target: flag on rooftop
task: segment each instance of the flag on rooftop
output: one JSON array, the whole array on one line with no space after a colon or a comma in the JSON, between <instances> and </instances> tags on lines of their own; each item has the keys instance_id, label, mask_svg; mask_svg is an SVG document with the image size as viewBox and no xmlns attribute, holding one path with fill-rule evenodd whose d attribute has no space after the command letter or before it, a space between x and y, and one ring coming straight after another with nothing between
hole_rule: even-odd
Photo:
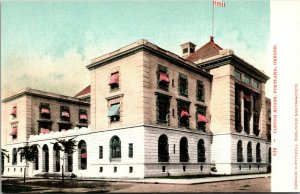
<instances>
[{"instance_id":1,"label":"flag on rooftop","mask_svg":"<svg viewBox=\"0 0 300 194\"><path fill-rule=\"evenodd\" d=\"M213 5L221 7L225 7L225 2L220 0L213 0Z\"/></svg>"}]
</instances>

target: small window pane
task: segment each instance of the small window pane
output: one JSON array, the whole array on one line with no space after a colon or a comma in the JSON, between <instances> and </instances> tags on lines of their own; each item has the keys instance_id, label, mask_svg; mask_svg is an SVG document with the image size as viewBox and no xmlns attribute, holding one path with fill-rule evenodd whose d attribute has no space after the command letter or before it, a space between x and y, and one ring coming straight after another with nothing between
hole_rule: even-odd
<instances>
[{"instance_id":1,"label":"small window pane","mask_svg":"<svg viewBox=\"0 0 300 194\"><path fill-rule=\"evenodd\" d=\"M258 82L254 80L253 82L253 86L254 88L258 89Z\"/></svg>"},{"instance_id":2,"label":"small window pane","mask_svg":"<svg viewBox=\"0 0 300 194\"><path fill-rule=\"evenodd\" d=\"M250 83L250 78L248 76L244 76L244 82L249 85Z\"/></svg>"},{"instance_id":3,"label":"small window pane","mask_svg":"<svg viewBox=\"0 0 300 194\"><path fill-rule=\"evenodd\" d=\"M237 71L234 71L234 75L236 79L241 80L241 73Z\"/></svg>"}]
</instances>

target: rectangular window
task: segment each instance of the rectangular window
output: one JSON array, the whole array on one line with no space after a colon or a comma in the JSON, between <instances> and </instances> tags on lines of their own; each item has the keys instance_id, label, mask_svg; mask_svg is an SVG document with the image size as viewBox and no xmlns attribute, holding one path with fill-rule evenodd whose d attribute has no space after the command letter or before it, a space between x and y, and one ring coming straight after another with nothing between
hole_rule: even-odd
<instances>
[{"instance_id":1,"label":"rectangular window","mask_svg":"<svg viewBox=\"0 0 300 194\"><path fill-rule=\"evenodd\" d=\"M165 124L169 125L170 115L170 97L162 94L158 94L157 92L156 108L156 112L157 122L159 124Z\"/></svg>"},{"instance_id":2,"label":"rectangular window","mask_svg":"<svg viewBox=\"0 0 300 194\"><path fill-rule=\"evenodd\" d=\"M198 105L196 105L197 115L196 114L197 129L201 130L205 132L206 128L206 124L208 121L208 119L206 117L206 107Z\"/></svg>"},{"instance_id":3,"label":"rectangular window","mask_svg":"<svg viewBox=\"0 0 300 194\"><path fill-rule=\"evenodd\" d=\"M175 151L176 149L175 150L176 146L175 143L173 146L173 152L175 155Z\"/></svg>"},{"instance_id":4,"label":"rectangular window","mask_svg":"<svg viewBox=\"0 0 300 194\"><path fill-rule=\"evenodd\" d=\"M99 146L99 159L103 159L103 146Z\"/></svg>"},{"instance_id":5,"label":"rectangular window","mask_svg":"<svg viewBox=\"0 0 300 194\"><path fill-rule=\"evenodd\" d=\"M65 121L69 122L70 120L70 111L68 106L61 106L60 109L60 115L61 121Z\"/></svg>"},{"instance_id":6,"label":"rectangular window","mask_svg":"<svg viewBox=\"0 0 300 194\"><path fill-rule=\"evenodd\" d=\"M110 116L110 121L112 122L116 122L120 120L120 103L115 103L117 104L112 104L109 109L108 116L109 118Z\"/></svg>"},{"instance_id":7,"label":"rectangular window","mask_svg":"<svg viewBox=\"0 0 300 194\"><path fill-rule=\"evenodd\" d=\"M99 172L103 172L103 167L100 167Z\"/></svg>"},{"instance_id":8,"label":"rectangular window","mask_svg":"<svg viewBox=\"0 0 300 194\"><path fill-rule=\"evenodd\" d=\"M129 151L128 152L128 156L129 158L133 158L133 143L129 143L129 148L128 146Z\"/></svg>"},{"instance_id":9,"label":"rectangular window","mask_svg":"<svg viewBox=\"0 0 300 194\"><path fill-rule=\"evenodd\" d=\"M186 96L187 98L188 94L188 80L186 75L180 73L179 76L178 85L179 95Z\"/></svg>"},{"instance_id":10,"label":"rectangular window","mask_svg":"<svg viewBox=\"0 0 300 194\"><path fill-rule=\"evenodd\" d=\"M112 90L116 90L119 89L119 72L115 72L111 74L110 79L108 84L110 85L110 89Z\"/></svg>"},{"instance_id":11,"label":"rectangular window","mask_svg":"<svg viewBox=\"0 0 300 194\"><path fill-rule=\"evenodd\" d=\"M115 165L114 169L114 173L118 172L117 171L117 167Z\"/></svg>"},{"instance_id":12,"label":"rectangular window","mask_svg":"<svg viewBox=\"0 0 300 194\"><path fill-rule=\"evenodd\" d=\"M13 118L16 118L17 116L17 107L15 105L12 109L12 110L11 114Z\"/></svg>"},{"instance_id":13,"label":"rectangular window","mask_svg":"<svg viewBox=\"0 0 300 194\"><path fill-rule=\"evenodd\" d=\"M39 110L40 114L40 118L43 119L49 119L51 118L50 109L50 105L49 103L45 103L41 102L40 105Z\"/></svg>"},{"instance_id":14,"label":"rectangular window","mask_svg":"<svg viewBox=\"0 0 300 194\"><path fill-rule=\"evenodd\" d=\"M235 87L235 128L237 132L241 132L242 131L241 116L241 94L240 90L236 84Z\"/></svg>"},{"instance_id":15,"label":"rectangular window","mask_svg":"<svg viewBox=\"0 0 300 194\"><path fill-rule=\"evenodd\" d=\"M131 165L129 168L129 173L132 173L133 171L133 167Z\"/></svg>"},{"instance_id":16,"label":"rectangular window","mask_svg":"<svg viewBox=\"0 0 300 194\"><path fill-rule=\"evenodd\" d=\"M190 102L179 99L177 99L177 103L178 117L178 125L181 126L185 127L189 127L189 118L191 117L189 113L189 110Z\"/></svg>"},{"instance_id":17,"label":"rectangular window","mask_svg":"<svg viewBox=\"0 0 300 194\"><path fill-rule=\"evenodd\" d=\"M166 168L166 166L162 166L162 172L165 172Z\"/></svg>"},{"instance_id":18,"label":"rectangular window","mask_svg":"<svg viewBox=\"0 0 300 194\"><path fill-rule=\"evenodd\" d=\"M251 81L250 77L249 77L245 75L244 76L244 83L247 83L245 84L250 85L250 81Z\"/></svg>"},{"instance_id":19,"label":"rectangular window","mask_svg":"<svg viewBox=\"0 0 300 194\"><path fill-rule=\"evenodd\" d=\"M252 84L254 88L258 89L259 85L257 81L255 80L253 80L253 84Z\"/></svg>"},{"instance_id":20,"label":"rectangular window","mask_svg":"<svg viewBox=\"0 0 300 194\"><path fill-rule=\"evenodd\" d=\"M157 77L158 87L158 88L168 91L170 81L169 79L169 75L167 73L167 67L160 65L158 65Z\"/></svg>"},{"instance_id":21,"label":"rectangular window","mask_svg":"<svg viewBox=\"0 0 300 194\"><path fill-rule=\"evenodd\" d=\"M79 109L79 116L78 114L79 118L79 123L84 123L84 124L88 123L88 118L87 111L84 109Z\"/></svg>"},{"instance_id":22,"label":"rectangular window","mask_svg":"<svg viewBox=\"0 0 300 194\"><path fill-rule=\"evenodd\" d=\"M205 97L204 93L205 95L205 93L203 81L197 80L197 85L196 92L197 90L196 95L198 96L196 96L198 101L204 101Z\"/></svg>"},{"instance_id":23,"label":"rectangular window","mask_svg":"<svg viewBox=\"0 0 300 194\"><path fill-rule=\"evenodd\" d=\"M237 80L241 80L241 73L237 71L234 71L234 76Z\"/></svg>"}]
</instances>

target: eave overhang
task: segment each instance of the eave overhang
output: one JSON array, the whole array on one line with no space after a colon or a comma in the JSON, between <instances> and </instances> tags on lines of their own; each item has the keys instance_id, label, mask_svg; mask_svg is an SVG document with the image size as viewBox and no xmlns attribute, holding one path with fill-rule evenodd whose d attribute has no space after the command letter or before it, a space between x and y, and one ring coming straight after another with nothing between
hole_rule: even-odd
<instances>
[{"instance_id":1,"label":"eave overhang","mask_svg":"<svg viewBox=\"0 0 300 194\"><path fill-rule=\"evenodd\" d=\"M197 65L180 57L177 55L153 45L152 43L147 42L145 43L139 44L136 46L132 48L130 48L121 52L117 52L117 53L104 58L98 61L92 63L86 66L88 68L87 69L91 70L100 67L129 56L142 51L150 52L152 54L162 58L178 66L189 70L199 74L211 80L213 76L209 73L204 70L200 67L197 67Z\"/></svg>"},{"instance_id":2,"label":"eave overhang","mask_svg":"<svg viewBox=\"0 0 300 194\"><path fill-rule=\"evenodd\" d=\"M266 83L266 81L270 79L270 77L269 77L259 70L253 66L237 56L233 54L229 54L231 55L227 55L212 59L213 60L208 60L204 62L199 63L198 66L208 70L212 69L225 65L229 64L234 66L237 69L243 72L244 72L250 76L261 82Z\"/></svg>"}]
</instances>

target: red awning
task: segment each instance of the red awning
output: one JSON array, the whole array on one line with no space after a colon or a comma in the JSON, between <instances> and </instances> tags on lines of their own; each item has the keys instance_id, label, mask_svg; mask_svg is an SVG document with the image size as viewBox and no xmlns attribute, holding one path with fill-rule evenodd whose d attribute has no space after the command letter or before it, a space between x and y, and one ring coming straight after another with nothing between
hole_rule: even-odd
<instances>
[{"instance_id":1,"label":"red awning","mask_svg":"<svg viewBox=\"0 0 300 194\"><path fill-rule=\"evenodd\" d=\"M65 111L63 111L62 114L62 116L66 117L70 117L69 112Z\"/></svg>"},{"instance_id":2,"label":"red awning","mask_svg":"<svg viewBox=\"0 0 300 194\"><path fill-rule=\"evenodd\" d=\"M17 127L13 127L11 133L9 134L13 136L17 135Z\"/></svg>"},{"instance_id":3,"label":"red awning","mask_svg":"<svg viewBox=\"0 0 300 194\"><path fill-rule=\"evenodd\" d=\"M183 110L182 109L180 116L183 117L190 117L189 113L187 111Z\"/></svg>"},{"instance_id":4,"label":"red awning","mask_svg":"<svg viewBox=\"0 0 300 194\"><path fill-rule=\"evenodd\" d=\"M79 156L82 158L87 158L87 153L83 153Z\"/></svg>"},{"instance_id":5,"label":"red awning","mask_svg":"<svg viewBox=\"0 0 300 194\"><path fill-rule=\"evenodd\" d=\"M170 82L169 79L168 75L162 72L160 72L160 77L159 81L164 81L168 83Z\"/></svg>"},{"instance_id":6,"label":"red awning","mask_svg":"<svg viewBox=\"0 0 300 194\"><path fill-rule=\"evenodd\" d=\"M50 113L49 109L46 108L42 108L41 111L41 113L44 113L49 114Z\"/></svg>"},{"instance_id":7,"label":"red awning","mask_svg":"<svg viewBox=\"0 0 300 194\"><path fill-rule=\"evenodd\" d=\"M11 115L16 115L17 113L17 108L15 106L12 110Z\"/></svg>"},{"instance_id":8,"label":"red awning","mask_svg":"<svg viewBox=\"0 0 300 194\"><path fill-rule=\"evenodd\" d=\"M244 93L244 97L246 101L251 101L251 96L249 96L245 94Z\"/></svg>"},{"instance_id":9,"label":"red awning","mask_svg":"<svg viewBox=\"0 0 300 194\"><path fill-rule=\"evenodd\" d=\"M207 123L208 121L208 119L203 115L199 113L198 114L198 122L203 122Z\"/></svg>"},{"instance_id":10,"label":"red awning","mask_svg":"<svg viewBox=\"0 0 300 194\"><path fill-rule=\"evenodd\" d=\"M118 84L119 82L119 73L114 73L116 74L112 74L111 76L108 84L110 85L113 84Z\"/></svg>"},{"instance_id":11,"label":"red awning","mask_svg":"<svg viewBox=\"0 0 300 194\"><path fill-rule=\"evenodd\" d=\"M45 128L41 128L40 131L40 133L47 134L45 133L50 133L50 130Z\"/></svg>"},{"instance_id":12,"label":"red awning","mask_svg":"<svg viewBox=\"0 0 300 194\"><path fill-rule=\"evenodd\" d=\"M85 114L80 114L80 119L87 120L87 115Z\"/></svg>"}]
</instances>

